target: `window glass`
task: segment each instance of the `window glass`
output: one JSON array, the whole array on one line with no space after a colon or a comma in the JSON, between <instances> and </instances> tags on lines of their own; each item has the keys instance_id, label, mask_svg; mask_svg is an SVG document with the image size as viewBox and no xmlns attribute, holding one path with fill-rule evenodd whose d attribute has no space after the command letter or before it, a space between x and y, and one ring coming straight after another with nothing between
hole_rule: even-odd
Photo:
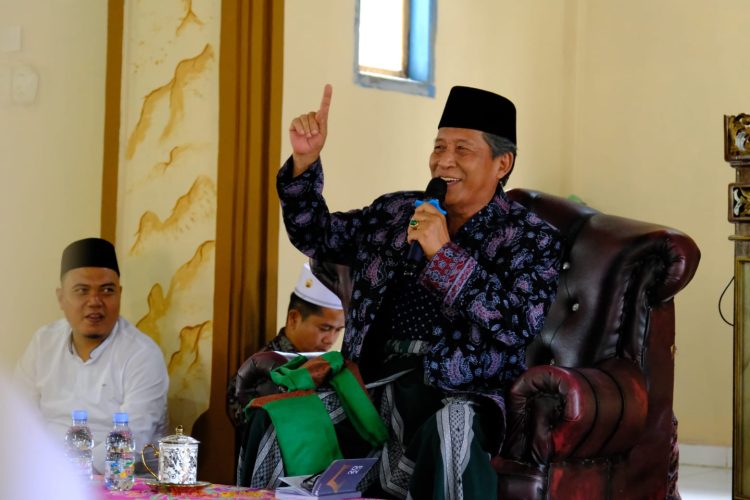
<instances>
[{"instance_id":1,"label":"window glass","mask_svg":"<svg viewBox=\"0 0 750 500\"><path fill-rule=\"evenodd\" d=\"M357 0L355 27L355 82L363 86L400 91L420 95L434 96L434 51L436 0Z\"/></svg>"},{"instance_id":2,"label":"window glass","mask_svg":"<svg viewBox=\"0 0 750 500\"><path fill-rule=\"evenodd\" d=\"M360 19L358 31L359 37L359 68L361 72L384 73L406 77L407 63L406 53L408 49L407 39L408 29L405 21L409 12L405 12L407 2L403 0L360 0Z\"/></svg>"}]
</instances>

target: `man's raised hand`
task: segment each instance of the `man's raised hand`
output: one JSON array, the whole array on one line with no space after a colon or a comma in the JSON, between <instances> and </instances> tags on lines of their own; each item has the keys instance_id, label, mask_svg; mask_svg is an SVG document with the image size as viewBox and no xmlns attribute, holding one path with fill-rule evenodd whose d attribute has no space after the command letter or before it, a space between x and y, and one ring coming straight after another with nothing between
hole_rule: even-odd
<instances>
[{"instance_id":1,"label":"man's raised hand","mask_svg":"<svg viewBox=\"0 0 750 500\"><path fill-rule=\"evenodd\" d=\"M289 130L290 139L294 164L294 176L301 174L319 157L326 141L328 116L331 104L332 88L331 84L326 84L323 93L319 109L299 116L292 120Z\"/></svg>"}]
</instances>

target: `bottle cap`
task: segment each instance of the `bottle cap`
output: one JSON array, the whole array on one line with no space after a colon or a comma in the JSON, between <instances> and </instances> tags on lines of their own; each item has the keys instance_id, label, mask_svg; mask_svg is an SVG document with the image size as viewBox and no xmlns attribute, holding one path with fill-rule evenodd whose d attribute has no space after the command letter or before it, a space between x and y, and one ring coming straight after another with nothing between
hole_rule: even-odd
<instances>
[{"instance_id":1,"label":"bottle cap","mask_svg":"<svg viewBox=\"0 0 750 500\"><path fill-rule=\"evenodd\" d=\"M86 410L73 410L72 413L72 419L75 421L83 420L87 420L88 415Z\"/></svg>"},{"instance_id":2,"label":"bottle cap","mask_svg":"<svg viewBox=\"0 0 750 500\"><path fill-rule=\"evenodd\" d=\"M128 423L128 413L124 412L118 412L113 414L113 423Z\"/></svg>"}]
</instances>

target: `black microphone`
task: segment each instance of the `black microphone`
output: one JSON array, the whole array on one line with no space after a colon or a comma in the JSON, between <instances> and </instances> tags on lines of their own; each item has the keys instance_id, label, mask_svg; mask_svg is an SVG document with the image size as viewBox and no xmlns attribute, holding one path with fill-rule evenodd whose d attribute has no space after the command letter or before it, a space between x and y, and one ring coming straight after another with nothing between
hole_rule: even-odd
<instances>
[{"instance_id":1,"label":"black microphone","mask_svg":"<svg viewBox=\"0 0 750 500\"><path fill-rule=\"evenodd\" d=\"M447 189L447 182L441 178L435 177L430 180L424 193L423 200L428 202L434 200L442 206L443 205ZM419 263L424 257L424 251L417 240L411 242L406 258L408 263L415 264Z\"/></svg>"}]
</instances>

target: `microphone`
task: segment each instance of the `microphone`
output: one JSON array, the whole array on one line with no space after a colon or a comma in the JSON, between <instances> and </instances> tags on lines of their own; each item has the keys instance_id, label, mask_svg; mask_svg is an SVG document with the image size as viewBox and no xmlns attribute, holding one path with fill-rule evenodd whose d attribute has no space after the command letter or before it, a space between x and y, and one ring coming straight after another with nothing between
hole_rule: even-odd
<instances>
[{"instance_id":1,"label":"microphone","mask_svg":"<svg viewBox=\"0 0 750 500\"><path fill-rule=\"evenodd\" d=\"M447 189L447 182L439 177L435 177L430 180L425 190L423 198L424 201L434 204L438 203L438 208L442 211L439 207L444 201ZM412 241L406 257L407 263L418 264L424 257L424 252L418 241ZM417 206L422 203L418 202Z\"/></svg>"}]
</instances>

